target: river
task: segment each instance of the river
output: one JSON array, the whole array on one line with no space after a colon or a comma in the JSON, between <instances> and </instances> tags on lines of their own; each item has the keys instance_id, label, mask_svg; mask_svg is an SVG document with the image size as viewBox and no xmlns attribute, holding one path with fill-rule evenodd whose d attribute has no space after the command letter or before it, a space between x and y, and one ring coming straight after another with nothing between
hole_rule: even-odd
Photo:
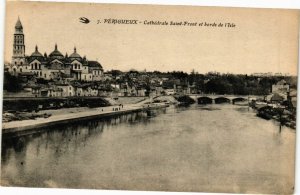
<instances>
[{"instance_id":1,"label":"river","mask_svg":"<svg viewBox=\"0 0 300 195\"><path fill-rule=\"evenodd\" d=\"M295 130L285 127L280 130L277 121L267 121L255 116L255 112L247 107L231 105L214 105L203 106L194 104L188 107L172 107L154 112L150 116L143 112L130 114L112 118L72 123L41 130L33 134L23 135L3 139L1 165L1 171L2 185L17 186L113 189L177 191L224 192L255 193L292 193L294 184L294 156L296 135Z\"/></svg>"}]
</instances>

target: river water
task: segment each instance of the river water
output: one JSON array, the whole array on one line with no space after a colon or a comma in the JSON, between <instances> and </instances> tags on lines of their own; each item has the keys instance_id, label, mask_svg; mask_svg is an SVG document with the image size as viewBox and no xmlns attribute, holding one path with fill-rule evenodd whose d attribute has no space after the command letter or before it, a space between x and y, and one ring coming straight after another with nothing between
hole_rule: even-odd
<instances>
[{"instance_id":1,"label":"river water","mask_svg":"<svg viewBox=\"0 0 300 195\"><path fill-rule=\"evenodd\" d=\"M264 120L255 116L255 112L247 107L231 105L218 105L214 104L209 106L193 105L186 107L171 107L148 114L141 112L112 118L73 123L44 129L34 134L22 135L12 138L4 138L2 147L1 170L2 185L17 186L50 187L143 190L220 192L261 193L292 193L294 184L294 167L295 131L284 126L280 132L277 122Z\"/></svg>"}]
</instances>

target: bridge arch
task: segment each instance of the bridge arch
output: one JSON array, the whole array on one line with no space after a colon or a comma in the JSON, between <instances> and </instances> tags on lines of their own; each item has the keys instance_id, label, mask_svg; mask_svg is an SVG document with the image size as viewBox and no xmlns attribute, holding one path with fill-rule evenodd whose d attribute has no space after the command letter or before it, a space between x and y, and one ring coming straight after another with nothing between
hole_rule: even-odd
<instances>
[{"instance_id":1,"label":"bridge arch","mask_svg":"<svg viewBox=\"0 0 300 195\"><path fill-rule=\"evenodd\" d=\"M234 104L237 102L243 102L247 100L246 98L240 97L236 97L238 98L233 98L232 101L233 105Z\"/></svg>"},{"instance_id":2,"label":"bridge arch","mask_svg":"<svg viewBox=\"0 0 300 195\"><path fill-rule=\"evenodd\" d=\"M199 97L198 100L198 104L212 104L213 103L213 99L209 97L203 96L205 97Z\"/></svg>"},{"instance_id":3,"label":"bridge arch","mask_svg":"<svg viewBox=\"0 0 300 195\"><path fill-rule=\"evenodd\" d=\"M215 98L215 103L217 104L230 103L230 99L229 99L225 97L219 97Z\"/></svg>"}]
</instances>

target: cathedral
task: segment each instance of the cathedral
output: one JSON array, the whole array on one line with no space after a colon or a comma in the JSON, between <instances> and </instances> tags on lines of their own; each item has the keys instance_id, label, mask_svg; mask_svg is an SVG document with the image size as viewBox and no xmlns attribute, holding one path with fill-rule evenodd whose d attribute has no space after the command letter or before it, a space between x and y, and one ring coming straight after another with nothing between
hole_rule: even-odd
<instances>
[{"instance_id":1,"label":"cathedral","mask_svg":"<svg viewBox=\"0 0 300 195\"><path fill-rule=\"evenodd\" d=\"M25 51L25 37L23 31L23 27L21 22L19 18L18 19L15 28L14 38L13 45L13 52L12 61L8 68L9 72L14 75L32 75L38 78L42 78L46 80L63 79L69 80L92 81L100 81L103 77L103 69L100 63L96 61L87 60L85 56L83 57L77 53L76 46L73 52L69 57L66 53L65 57L58 49L57 43L55 45L54 50L48 56L45 52L44 55L40 53L36 45L35 50L30 56L26 56Z\"/></svg>"}]
</instances>

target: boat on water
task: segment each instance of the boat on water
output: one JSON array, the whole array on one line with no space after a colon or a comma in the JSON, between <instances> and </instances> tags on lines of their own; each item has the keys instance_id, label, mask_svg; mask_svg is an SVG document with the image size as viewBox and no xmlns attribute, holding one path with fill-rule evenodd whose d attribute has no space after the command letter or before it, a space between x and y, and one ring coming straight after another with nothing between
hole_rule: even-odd
<instances>
[{"instance_id":1,"label":"boat on water","mask_svg":"<svg viewBox=\"0 0 300 195\"><path fill-rule=\"evenodd\" d=\"M268 120L272 119L273 116L270 114L266 112L258 112L256 115L261 118Z\"/></svg>"},{"instance_id":2,"label":"boat on water","mask_svg":"<svg viewBox=\"0 0 300 195\"><path fill-rule=\"evenodd\" d=\"M268 120L272 119L275 114L274 109L270 106L269 106L266 104L262 104L258 106L256 106L257 110L257 114L256 114L257 116L262 118Z\"/></svg>"}]
</instances>

